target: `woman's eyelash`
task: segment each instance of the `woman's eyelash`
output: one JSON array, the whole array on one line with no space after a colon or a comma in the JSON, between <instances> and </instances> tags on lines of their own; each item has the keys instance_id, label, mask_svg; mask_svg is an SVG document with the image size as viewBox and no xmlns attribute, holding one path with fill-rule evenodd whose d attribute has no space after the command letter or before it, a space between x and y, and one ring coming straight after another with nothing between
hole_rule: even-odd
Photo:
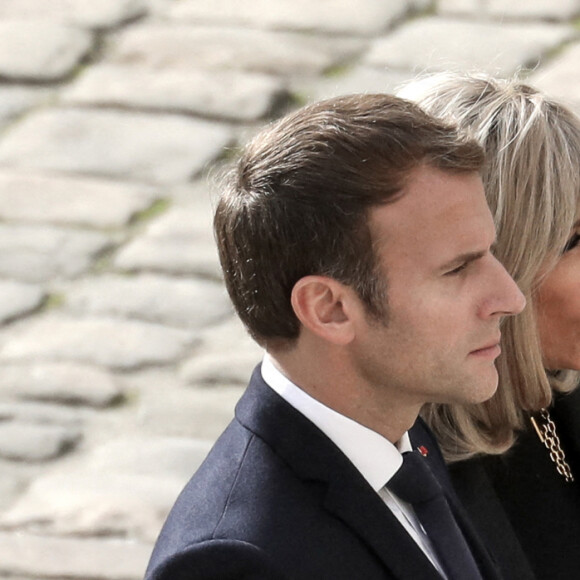
<instances>
[{"instance_id":1,"label":"woman's eyelash","mask_svg":"<svg viewBox=\"0 0 580 580\"><path fill-rule=\"evenodd\" d=\"M575 233L570 239L567 243L563 251L564 254L576 246L580 240L580 235L579 233Z\"/></svg>"}]
</instances>

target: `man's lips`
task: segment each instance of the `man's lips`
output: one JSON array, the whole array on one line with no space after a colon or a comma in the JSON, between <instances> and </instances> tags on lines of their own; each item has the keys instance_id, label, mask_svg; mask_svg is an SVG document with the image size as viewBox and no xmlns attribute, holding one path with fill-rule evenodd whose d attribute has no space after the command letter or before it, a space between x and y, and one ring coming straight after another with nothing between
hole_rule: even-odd
<instances>
[{"instance_id":1,"label":"man's lips","mask_svg":"<svg viewBox=\"0 0 580 580\"><path fill-rule=\"evenodd\" d=\"M470 356L471 355L496 358L501 352L500 344L500 340L501 339L497 338L483 346L470 352Z\"/></svg>"}]
</instances>

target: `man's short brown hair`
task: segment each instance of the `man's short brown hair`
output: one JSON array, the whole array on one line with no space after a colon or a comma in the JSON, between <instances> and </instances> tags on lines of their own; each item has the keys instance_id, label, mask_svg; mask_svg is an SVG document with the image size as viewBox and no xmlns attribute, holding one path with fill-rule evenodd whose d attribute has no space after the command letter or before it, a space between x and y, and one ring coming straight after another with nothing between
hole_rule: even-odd
<instances>
[{"instance_id":1,"label":"man's short brown hair","mask_svg":"<svg viewBox=\"0 0 580 580\"><path fill-rule=\"evenodd\" d=\"M458 133L455 128L432 118L411 103L387 94L363 94L335 98L307 106L285 117L262 131L248 144L230 175L216 210L214 224L220 259L228 292L241 319L257 342L265 346L269 341L292 341L299 336L300 324L291 305L291 292L296 282L306 275L325 275L352 287L364 303L370 316L385 320L386 292L384 276L377 272L376 259L368 223L369 208L396 200L411 172L422 164L452 172L480 171L484 155L478 144Z\"/></svg>"}]
</instances>

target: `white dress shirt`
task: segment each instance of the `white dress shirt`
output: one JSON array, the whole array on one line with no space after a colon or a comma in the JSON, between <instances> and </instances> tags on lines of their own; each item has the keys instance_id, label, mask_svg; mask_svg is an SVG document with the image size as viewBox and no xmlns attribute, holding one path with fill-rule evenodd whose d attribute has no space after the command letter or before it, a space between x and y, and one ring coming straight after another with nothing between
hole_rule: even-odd
<instances>
[{"instance_id":1,"label":"white dress shirt","mask_svg":"<svg viewBox=\"0 0 580 580\"><path fill-rule=\"evenodd\" d=\"M385 487L388 482L402 465L402 452L413 451L407 431L401 438L396 446L378 433L331 409L309 395L289 380L276 366L271 356L266 353L262 363L261 372L263 380L276 392L320 429L348 458L377 493L444 578L446 578L432 545L415 514L411 505L401 500Z\"/></svg>"}]
</instances>

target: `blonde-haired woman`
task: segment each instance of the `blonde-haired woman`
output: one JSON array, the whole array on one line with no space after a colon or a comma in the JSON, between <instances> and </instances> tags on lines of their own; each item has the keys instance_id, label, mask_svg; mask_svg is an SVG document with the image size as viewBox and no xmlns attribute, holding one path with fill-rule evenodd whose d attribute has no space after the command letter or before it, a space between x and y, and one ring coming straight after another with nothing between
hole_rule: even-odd
<instances>
[{"instance_id":1,"label":"blonde-haired woman","mask_svg":"<svg viewBox=\"0 0 580 580\"><path fill-rule=\"evenodd\" d=\"M492 400L477 406L436 405L425 409L424 415L437 435L451 467L454 484L482 534L492 546L507 577L567 580L580 577L580 392L571 392L578 383L580 360L580 121L570 110L527 85L515 80L499 80L484 76L441 73L408 83L398 95L419 103L428 113L460 125L483 145L488 157L483 176L489 203L496 222L497 240L495 252L525 294L528 306L522 314L506 321L502 329L502 354L498 361L499 387Z\"/></svg>"}]
</instances>

